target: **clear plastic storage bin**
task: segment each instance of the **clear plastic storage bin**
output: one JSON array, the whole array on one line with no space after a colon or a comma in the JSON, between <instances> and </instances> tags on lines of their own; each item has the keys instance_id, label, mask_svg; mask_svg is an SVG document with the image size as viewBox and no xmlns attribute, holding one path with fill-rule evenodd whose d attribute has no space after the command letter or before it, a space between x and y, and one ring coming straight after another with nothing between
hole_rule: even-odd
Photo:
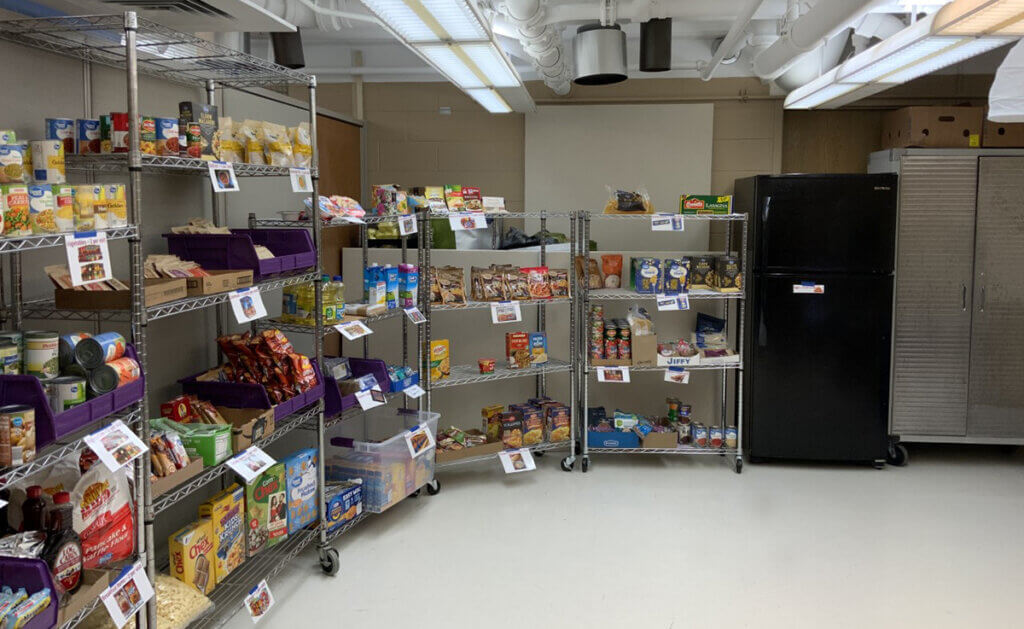
<instances>
[{"instance_id":1,"label":"clear plastic storage bin","mask_svg":"<svg viewBox=\"0 0 1024 629\"><path fill-rule=\"evenodd\" d=\"M356 478L362 478L362 497L364 509L374 513L381 513L434 479L435 435L440 414L384 407L378 407L367 412L362 419L355 419L344 422L329 431L325 465L326 481L340 481Z\"/></svg>"}]
</instances>

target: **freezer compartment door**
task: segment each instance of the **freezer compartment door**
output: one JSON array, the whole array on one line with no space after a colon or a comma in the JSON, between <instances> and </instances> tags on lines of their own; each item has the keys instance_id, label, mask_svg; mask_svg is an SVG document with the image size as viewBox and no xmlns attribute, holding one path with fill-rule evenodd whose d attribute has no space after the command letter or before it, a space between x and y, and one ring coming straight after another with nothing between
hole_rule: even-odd
<instances>
[{"instance_id":1,"label":"freezer compartment door","mask_svg":"<svg viewBox=\"0 0 1024 629\"><path fill-rule=\"evenodd\" d=\"M891 276L762 275L755 277L755 307L749 376L751 391L746 409L750 434L750 454L757 457L839 461L871 461L885 458L888 443L887 422L889 392L891 309L893 285Z\"/></svg>"}]
</instances>

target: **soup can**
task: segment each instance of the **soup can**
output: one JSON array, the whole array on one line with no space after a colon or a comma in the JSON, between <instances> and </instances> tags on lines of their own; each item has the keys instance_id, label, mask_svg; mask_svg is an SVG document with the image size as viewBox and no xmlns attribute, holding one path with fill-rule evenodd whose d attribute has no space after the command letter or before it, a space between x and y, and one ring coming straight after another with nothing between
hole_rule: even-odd
<instances>
[{"instance_id":1,"label":"soup can","mask_svg":"<svg viewBox=\"0 0 1024 629\"><path fill-rule=\"evenodd\" d=\"M111 119L111 145L113 153L128 153L129 131L129 113L119 112L110 113Z\"/></svg>"},{"instance_id":2,"label":"soup can","mask_svg":"<svg viewBox=\"0 0 1024 629\"><path fill-rule=\"evenodd\" d=\"M35 459L35 412L33 407L28 405L13 404L0 407L0 445L0 467L19 465L28 463Z\"/></svg>"},{"instance_id":3,"label":"soup can","mask_svg":"<svg viewBox=\"0 0 1024 629\"><path fill-rule=\"evenodd\" d=\"M88 383L89 391L95 396L102 395L139 378L142 373L139 364L132 358L124 357L113 361L89 372Z\"/></svg>"},{"instance_id":4,"label":"soup can","mask_svg":"<svg viewBox=\"0 0 1024 629\"><path fill-rule=\"evenodd\" d=\"M709 445L713 448L721 448L724 443L724 430L720 427L709 427Z\"/></svg>"},{"instance_id":5,"label":"soup can","mask_svg":"<svg viewBox=\"0 0 1024 629\"><path fill-rule=\"evenodd\" d=\"M72 363L61 369L61 376L74 376L86 379L88 378L88 370L76 363L72 362Z\"/></svg>"},{"instance_id":6,"label":"soup can","mask_svg":"<svg viewBox=\"0 0 1024 629\"><path fill-rule=\"evenodd\" d=\"M21 373L21 351L17 344L7 341L0 341L0 373L7 375L17 375Z\"/></svg>"},{"instance_id":7,"label":"soup can","mask_svg":"<svg viewBox=\"0 0 1024 629\"><path fill-rule=\"evenodd\" d=\"M59 336L57 332L45 331L24 332L25 347L24 352L25 373L41 378L52 378L59 375Z\"/></svg>"},{"instance_id":8,"label":"soup can","mask_svg":"<svg viewBox=\"0 0 1024 629\"><path fill-rule=\"evenodd\" d=\"M618 349L618 344L617 340L613 338L608 338L605 345L605 350L606 358L611 359L615 359L619 358Z\"/></svg>"},{"instance_id":9,"label":"soup can","mask_svg":"<svg viewBox=\"0 0 1024 629\"><path fill-rule=\"evenodd\" d=\"M99 117L100 137L100 153L112 153L112 126L111 115L106 114Z\"/></svg>"},{"instance_id":10,"label":"soup can","mask_svg":"<svg viewBox=\"0 0 1024 629\"><path fill-rule=\"evenodd\" d=\"M731 448L736 448L738 444L738 434L736 426L728 426L725 431L725 443L726 447Z\"/></svg>"},{"instance_id":11,"label":"soup can","mask_svg":"<svg viewBox=\"0 0 1024 629\"><path fill-rule=\"evenodd\" d=\"M87 369L96 369L105 363L109 363L122 357L125 353L126 341L122 335L116 332L107 332L95 336L79 339L74 346L74 358L78 364Z\"/></svg>"},{"instance_id":12,"label":"soup can","mask_svg":"<svg viewBox=\"0 0 1024 629\"><path fill-rule=\"evenodd\" d=\"M56 221L55 204L51 185L32 185L28 187L29 201L29 221L32 234L50 234L59 232Z\"/></svg>"},{"instance_id":13,"label":"soup can","mask_svg":"<svg viewBox=\"0 0 1024 629\"><path fill-rule=\"evenodd\" d=\"M51 409L55 414L63 412L86 401L86 392L87 384L85 378L70 376L61 376L48 382L47 393Z\"/></svg>"},{"instance_id":14,"label":"soup can","mask_svg":"<svg viewBox=\"0 0 1024 629\"><path fill-rule=\"evenodd\" d=\"M155 133L156 151L158 155L175 157L179 156L179 118L155 118Z\"/></svg>"},{"instance_id":15,"label":"soup can","mask_svg":"<svg viewBox=\"0 0 1024 629\"><path fill-rule=\"evenodd\" d=\"M156 123L154 118L149 116L142 116L140 122L140 149L143 154L156 155L156 142L157 138L156 127Z\"/></svg>"},{"instance_id":16,"label":"soup can","mask_svg":"<svg viewBox=\"0 0 1024 629\"><path fill-rule=\"evenodd\" d=\"M62 143L65 154L70 154L74 153L75 147L75 135L74 120L67 118L45 118L46 140L58 140Z\"/></svg>"},{"instance_id":17,"label":"soup can","mask_svg":"<svg viewBox=\"0 0 1024 629\"><path fill-rule=\"evenodd\" d=\"M699 447L707 447L709 434L706 426L698 422L692 424L691 429L691 436L693 444Z\"/></svg>"},{"instance_id":18,"label":"soup can","mask_svg":"<svg viewBox=\"0 0 1024 629\"><path fill-rule=\"evenodd\" d=\"M58 184L66 182L66 171L65 158L68 153L65 146L61 141L54 139L30 142L32 157L31 165L34 178L37 184Z\"/></svg>"},{"instance_id":19,"label":"soup can","mask_svg":"<svg viewBox=\"0 0 1024 629\"><path fill-rule=\"evenodd\" d=\"M100 121L97 119L76 119L76 152L79 154L97 154L101 152L101 140Z\"/></svg>"},{"instance_id":20,"label":"soup can","mask_svg":"<svg viewBox=\"0 0 1024 629\"><path fill-rule=\"evenodd\" d=\"M74 349L81 340L91 337L91 334L84 332L80 332L59 336L59 364L62 371L69 365L75 362L75 358Z\"/></svg>"}]
</instances>

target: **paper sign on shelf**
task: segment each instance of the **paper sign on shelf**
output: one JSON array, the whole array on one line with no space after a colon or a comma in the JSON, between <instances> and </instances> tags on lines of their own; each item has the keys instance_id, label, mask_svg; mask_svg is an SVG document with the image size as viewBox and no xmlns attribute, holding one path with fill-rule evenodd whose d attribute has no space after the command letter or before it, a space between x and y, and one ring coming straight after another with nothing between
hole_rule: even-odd
<instances>
[{"instance_id":1,"label":"paper sign on shelf","mask_svg":"<svg viewBox=\"0 0 1024 629\"><path fill-rule=\"evenodd\" d=\"M405 308L404 312L411 322L417 325L424 323L426 320L426 318L416 306L412 306L414 307Z\"/></svg>"},{"instance_id":2,"label":"paper sign on shelf","mask_svg":"<svg viewBox=\"0 0 1024 629\"><path fill-rule=\"evenodd\" d=\"M277 462L273 458L257 446L251 446L226 461L226 465L240 475L246 484L254 480L257 476L269 468Z\"/></svg>"},{"instance_id":3,"label":"paper sign on shelf","mask_svg":"<svg viewBox=\"0 0 1024 629\"><path fill-rule=\"evenodd\" d=\"M240 324L263 318L267 316L267 312L261 296L259 287L255 286L247 288L233 291L228 295L236 321Z\"/></svg>"},{"instance_id":4,"label":"paper sign on shelf","mask_svg":"<svg viewBox=\"0 0 1024 629\"><path fill-rule=\"evenodd\" d=\"M76 234L69 234L65 236L65 244L69 270L72 285L76 287L105 280L112 279L112 274L109 250L106 233L102 232L84 232Z\"/></svg>"},{"instance_id":5,"label":"paper sign on shelf","mask_svg":"<svg viewBox=\"0 0 1024 629\"><path fill-rule=\"evenodd\" d=\"M492 324L500 324L518 322L522 321L522 316L520 304L516 301L503 301L491 303Z\"/></svg>"},{"instance_id":6,"label":"paper sign on shelf","mask_svg":"<svg viewBox=\"0 0 1024 629\"><path fill-rule=\"evenodd\" d=\"M812 282L802 282L799 284L793 284L793 288L792 292L795 294L824 294L825 290L825 286L822 284L816 284Z\"/></svg>"},{"instance_id":7,"label":"paper sign on shelf","mask_svg":"<svg viewBox=\"0 0 1024 629\"><path fill-rule=\"evenodd\" d=\"M522 448L517 450L505 450L499 453L499 459L506 474L517 473L531 471L536 469L535 462L531 451L527 448Z\"/></svg>"},{"instance_id":8,"label":"paper sign on shelf","mask_svg":"<svg viewBox=\"0 0 1024 629\"><path fill-rule=\"evenodd\" d=\"M679 232L684 231L685 222L682 215L678 214L659 213L651 216L651 227L652 231L669 232Z\"/></svg>"},{"instance_id":9,"label":"paper sign on shelf","mask_svg":"<svg viewBox=\"0 0 1024 629\"><path fill-rule=\"evenodd\" d=\"M670 368L665 370L664 379L665 381L679 384L688 384L690 379L690 371L685 369L677 368Z\"/></svg>"},{"instance_id":10,"label":"paper sign on shelf","mask_svg":"<svg viewBox=\"0 0 1024 629\"><path fill-rule=\"evenodd\" d=\"M386 398L378 385L370 389L362 391L356 393L356 398L362 410L368 410L382 405L386 403Z\"/></svg>"},{"instance_id":11,"label":"paper sign on shelf","mask_svg":"<svg viewBox=\"0 0 1024 629\"><path fill-rule=\"evenodd\" d=\"M335 329L340 333L348 340L354 340L373 333L373 330L361 321L354 321L335 325Z\"/></svg>"},{"instance_id":12,"label":"paper sign on shelf","mask_svg":"<svg viewBox=\"0 0 1024 629\"><path fill-rule=\"evenodd\" d=\"M607 383L630 383L630 374L629 367L624 366L618 367L612 367L600 366L595 368L596 370L598 382Z\"/></svg>"},{"instance_id":13,"label":"paper sign on shelf","mask_svg":"<svg viewBox=\"0 0 1024 629\"><path fill-rule=\"evenodd\" d=\"M98 596L107 610L112 620L118 629L124 626L144 604L154 596L154 590L141 563L136 563L123 571L115 581Z\"/></svg>"},{"instance_id":14,"label":"paper sign on shelf","mask_svg":"<svg viewBox=\"0 0 1024 629\"><path fill-rule=\"evenodd\" d=\"M211 180L214 192L219 193L230 191L239 191L239 184L233 169L233 164L229 162L215 161L208 161L209 176Z\"/></svg>"},{"instance_id":15,"label":"paper sign on shelf","mask_svg":"<svg viewBox=\"0 0 1024 629\"><path fill-rule=\"evenodd\" d=\"M148 448L135 433L130 430L121 420L117 420L107 426L82 438L110 471L114 472L146 452Z\"/></svg>"},{"instance_id":16,"label":"paper sign on shelf","mask_svg":"<svg viewBox=\"0 0 1024 629\"><path fill-rule=\"evenodd\" d=\"M307 192L311 193L313 191L310 173L308 168L302 167L293 167L289 170L292 192Z\"/></svg>"},{"instance_id":17,"label":"paper sign on shelf","mask_svg":"<svg viewBox=\"0 0 1024 629\"><path fill-rule=\"evenodd\" d=\"M405 440L411 456L415 458L432 449L435 444L434 436L426 426L418 426L405 433Z\"/></svg>"},{"instance_id":18,"label":"paper sign on shelf","mask_svg":"<svg viewBox=\"0 0 1024 629\"><path fill-rule=\"evenodd\" d=\"M418 228L416 216L412 215L413 216L405 216L400 218L398 222L399 232L401 236L406 236L418 233Z\"/></svg>"},{"instance_id":19,"label":"paper sign on shelf","mask_svg":"<svg viewBox=\"0 0 1024 629\"><path fill-rule=\"evenodd\" d=\"M483 229L487 227L486 218L484 215L477 213L451 213L448 217L452 231L458 231L478 229Z\"/></svg>"},{"instance_id":20,"label":"paper sign on shelf","mask_svg":"<svg viewBox=\"0 0 1024 629\"><path fill-rule=\"evenodd\" d=\"M420 385L416 384L406 388L401 392L403 393L411 398L415 399L421 397L425 392L423 388Z\"/></svg>"},{"instance_id":21,"label":"paper sign on shelf","mask_svg":"<svg viewBox=\"0 0 1024 629\"><path fill-rule=\"evenodd\" d=\"M243 605L256 625L272 608L275 604L275 600L265 579L259 582L256 586L252 588L244 600Z\"/></svg>"},{"instance_id":22,"label":"paper sign on shelf","mask_svg":"<svg viewBox=\"0 0 1024 629\"><path fill-rule=\"evenodd\" d=\"M0 509L2 509L8 505L9 504L6 500L0 499Z\"/></svg>"}]
</instances>

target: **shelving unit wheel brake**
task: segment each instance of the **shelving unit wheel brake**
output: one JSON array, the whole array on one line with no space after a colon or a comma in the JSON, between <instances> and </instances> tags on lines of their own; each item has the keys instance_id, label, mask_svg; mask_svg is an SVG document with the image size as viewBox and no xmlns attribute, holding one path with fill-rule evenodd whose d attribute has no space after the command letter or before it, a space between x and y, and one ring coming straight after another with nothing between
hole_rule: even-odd
<instances>
[{"instance_id":1,"label":"shelving unit wheel brake","mask_svg":"<svg viewBox=\"0 0 1024 629\"><path fill-rule=\"evenodd\" d=\"M332 576L336 575L340 569L340 559L338 551L333 548L326 548L321 550L320 555L320 566L325 574Z\"/></svg>"}]
</instances>

